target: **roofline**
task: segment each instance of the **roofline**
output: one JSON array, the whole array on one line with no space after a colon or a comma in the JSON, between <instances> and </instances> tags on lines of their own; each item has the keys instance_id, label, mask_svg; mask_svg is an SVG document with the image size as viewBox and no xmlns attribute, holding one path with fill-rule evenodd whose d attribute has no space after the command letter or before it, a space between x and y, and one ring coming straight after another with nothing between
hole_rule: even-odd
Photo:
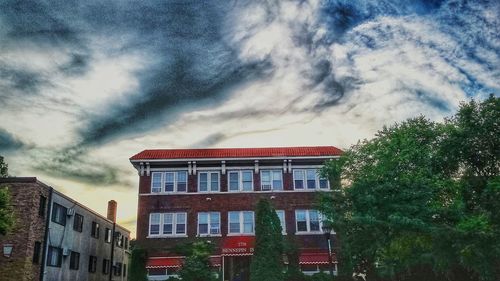
<instances>
[{"instance_id":1,"label":"roofline","mask_svg":"<svg viewBox=\"0 0 500 281\"><path fill-rule=\"evenodd\" d=\"M56 193L60 196L68 200L82 208L103 219L112 224L114 222L113 221L102 215L93 210L79 202L66 195L61 192L54 189L54 193ZM127 228L123 227L117 223L115 223L115 225L128 232L131 233Z\"/></svg>"},{"instance_id":2,"label":"roofline","mask_svg":"<svg viewBox=\"0 0 500 281\"><path fill-rule=\"evenodd\" d=\"M278 156L246 157L231 157L209 158L157 158L129 159L131 163L142 162L172 162L195 161L230 161L253 160L274 160L297 159L320 159L339 158L340 155L324 155L320 156Z\"/></svg>"},{"instance_id":3,"label":"roofline","mask_svg":"<svg viewBox=\"0 0 500 281\"><path fill-rule=\"evenodd\" d=\"M0 178L0 183L35 183L45 186L43 187L51 188L53 192L58 194L60 196L80 207L101 218L111 223L114 223L106 217L100 214L79 202L66 195L52 187L38 180L37 177L8 177L6 178ZM115 225L131 234L131 231L117 223Z\"/></svg>"}]
</instances>

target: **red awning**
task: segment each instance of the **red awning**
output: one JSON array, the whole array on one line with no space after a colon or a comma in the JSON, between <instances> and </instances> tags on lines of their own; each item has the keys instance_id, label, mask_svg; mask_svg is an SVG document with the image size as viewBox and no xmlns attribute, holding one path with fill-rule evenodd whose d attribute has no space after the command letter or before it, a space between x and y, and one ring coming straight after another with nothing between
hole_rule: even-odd
<instances>
[{"instance_id":1,"label":"red awning","mask_svg":"<svg viewBox=\"0 0 500 281\"><path fill-rule=\"evenodd\" d=\"M317 253L301 253L299 257L299 264L307 265L308 264L329 264L328 253L324 252L319 252ZM332 257L332 262L336 264L336 259L334 255Z\"/></svg>"},{"instance_id":2,"label":"red awning","mask_svg":"<svg viewBox=\"0 0 500 281\"><path fill-rule=\"evenodd\" d=\"M223 256L238 256L253 255L255 242L255 236L230 236L225 239L223 243L221 252Z\"/></svg>"},{"instance_id":3,"label":"red awning","mask_svg":"<svg viewBox=\"0 0 500 281\"><path fill-rule=\"evenodd\" d=\"M177 268L181 267L183 263L184 257L150 257L147 262L146 268Z\"/></svg>"}]
</instances>

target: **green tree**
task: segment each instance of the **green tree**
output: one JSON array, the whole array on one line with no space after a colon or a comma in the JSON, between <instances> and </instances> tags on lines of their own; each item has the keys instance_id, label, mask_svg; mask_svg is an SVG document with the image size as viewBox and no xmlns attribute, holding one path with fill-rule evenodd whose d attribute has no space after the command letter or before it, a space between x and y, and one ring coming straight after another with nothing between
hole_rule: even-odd
<instances>
[{"instance_id":1,"label":"green tree","mask_svg":"<svg viewBox=\"0 0 500 281\"><path fill-rule=\"evenodd\" d=\"M269 201L263 199L258 202L256 210L256 217L255 236L256 242L254 254L252 258L250 269L250 281L282 281L284 277L283 270L283 240L282 229L279 218L274 209Z\"/></svg>"},{"instance_id":2,"label":"green tree","mask_svg":"<svg viewBox=\"0 0 500 281\"><path fill-rule=\"evenodd\" d=\"M188 251L184 264L182 268L179 272L179 277L184 281L213 281L217 280L216 274L211 270L209 258L210 254L213 250L213 245L205 241L196 241L186 248Z\"/></svg>"},{"instance_id":3,"label":"green tree","mask_svg":"<svg viewBox=\"0 0 500 281\"><path fill-rule=\"evenodd\" d=\"M147 254L145 250L143 249L138 248L134 246L132 250L128 272L128 280L131 281L147 281L147 272L146 268Z\"/></svg>"},{"instance_id":4,"label":"green tree","mask_svg":"<svg viewBox=\"0 0 500 281\"><path fill-rule=\"evenodd\" d=\"M500 191L498 186L500 119L499 99L492 96L481 103L471 102L462 104L457 114L443 123L435 123L421 117L383 128L373 139L361 141L346 151L339 160L328 162L323 172L330 178L334 192L322 198L320 205L337 232L342 248L339 254L341 274L348 276L354 271L366 272L369 281L383 277L398 280L494 280L499 278L500 237L498 218Z\"/></svg>"},{"instance_id":5,"label":"green tree","mask_svg":"<svg viewBox=\"0 0 500 281\"><path fill-rule=\"evenodd\" d=\"M8 164L4 162L4 157L0 155L0 178L5 178L9 176L8 173Z\"/></svg>"}]
</instances>

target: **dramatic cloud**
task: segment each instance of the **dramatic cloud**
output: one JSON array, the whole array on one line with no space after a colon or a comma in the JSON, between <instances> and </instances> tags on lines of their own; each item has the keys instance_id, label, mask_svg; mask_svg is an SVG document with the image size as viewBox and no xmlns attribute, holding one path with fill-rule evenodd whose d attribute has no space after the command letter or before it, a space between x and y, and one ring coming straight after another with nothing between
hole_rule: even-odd
<instances>
[{"instance_id":1,"label":"dramatic cloud","mask_svg":"<svg viewBox=\"0 0 500 281\"><path fill-rule=\"evenodd\" d=\"M370 136L384 125L422 114L437 121L454 113L460 101L500 93L500 1L428 1L312 0L164 1L149 3L142 1L6 1L0 3L0 139L0 152L7 152L14 161L10 166L16 174L39 173L57 184L72 185L68 192L86 192L105 187L109 195L117 191L134 205L134 196L122 192L136 185L137 178L127 159L135 153L147 148L307 145L329 144L344 147ZM133 209L125 215L129 221L133 218Z\"/></svg>"}]
</instances>

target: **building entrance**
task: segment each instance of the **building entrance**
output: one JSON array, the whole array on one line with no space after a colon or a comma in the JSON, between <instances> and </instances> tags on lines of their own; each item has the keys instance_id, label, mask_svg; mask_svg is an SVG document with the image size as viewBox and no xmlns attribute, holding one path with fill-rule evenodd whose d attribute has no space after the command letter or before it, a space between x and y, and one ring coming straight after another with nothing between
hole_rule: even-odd
<instances>
[{"instance_id":1,"label":"building entrance","mask_svg":"<svg viewBox=\"0 0 500 281\"><path fill-rule=\"evenodd\" d=\"M250 266L251 256L223 256L224 262L224 281L249 281Z\"/></svg>"}]
</instances>

